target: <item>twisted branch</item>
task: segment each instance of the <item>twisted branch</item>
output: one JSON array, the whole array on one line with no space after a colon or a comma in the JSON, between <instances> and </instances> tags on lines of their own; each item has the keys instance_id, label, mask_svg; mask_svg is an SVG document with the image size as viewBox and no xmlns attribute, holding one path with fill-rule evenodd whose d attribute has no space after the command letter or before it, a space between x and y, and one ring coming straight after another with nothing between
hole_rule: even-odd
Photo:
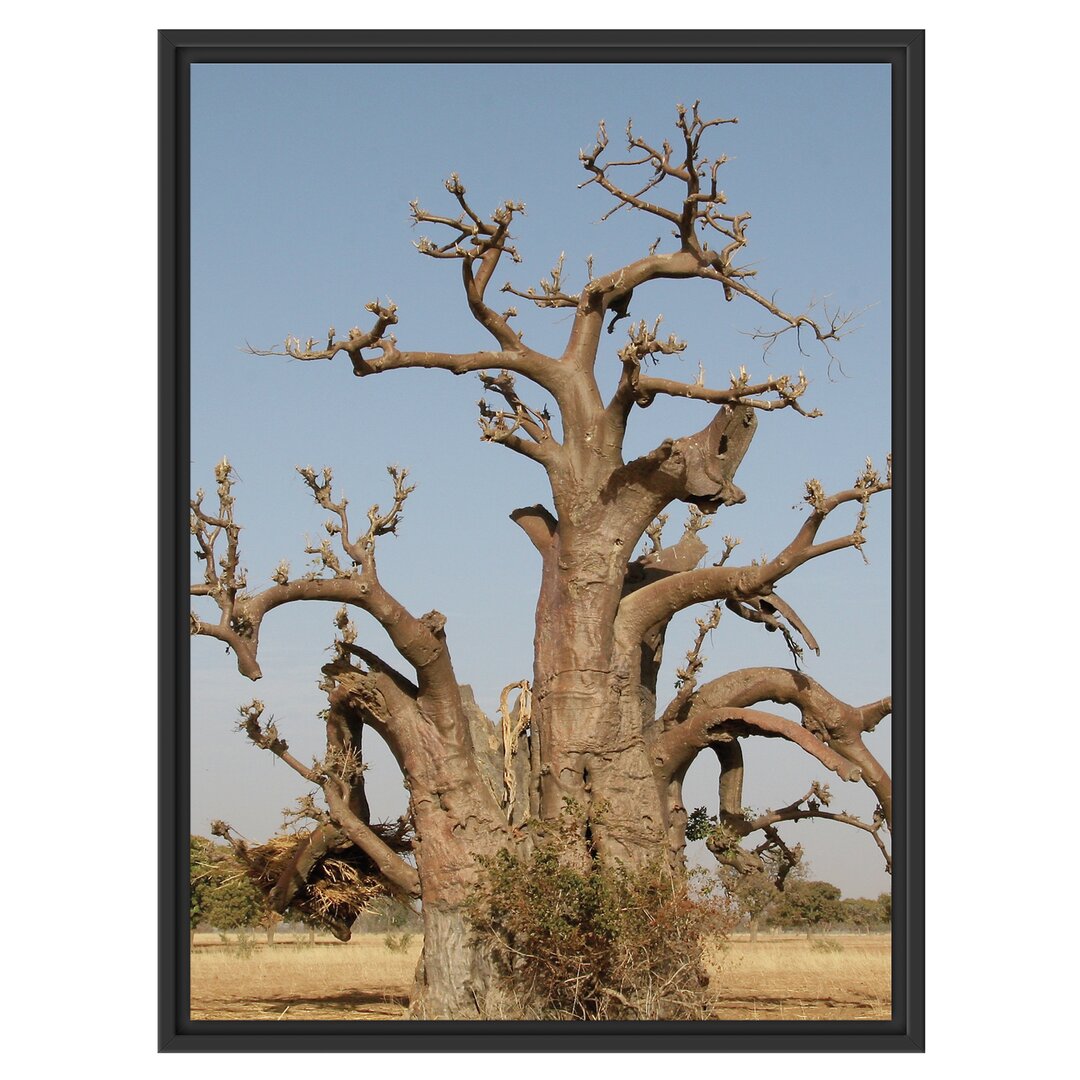
<instances>
[{"instance_id":1,"label":"twisted branch","mask_svg":"<svg viewBox=\"0 0 1080 1080\"><path fill-rule=\"evenodd\" d=\"M407 611L380 583L375 562L375 538L395 531L401 519L404 503L413 488L405 483L408 471L393 465L387 469L394 482L394 503L385 515L377 504L368 510L368 529L358 540L351 537L346 499L334 500L331 469L324 469L318 476L312 468L297 469L318 504L335 515L323 525L328 535L319 545L307 544L305 551L315 556L313 569L300 579L291 579L287 561L280 563L273 576L274 584L251 596L222 586L215 595L223 614L217 625L202 622L194 612L191 617L192 633L219 638L236 651L239 671L252 680L262 677L256 656L262 620L268 612L289 602L318 600L358 607L372 615L384 628L401 655L415 668L421 692L439 691L455 695L457 685L443 633L445 618L436 611L419 618ZM193 531L214 520L193 503ZM333 544L335 537L353 565L342 566ZM226 461L218 470L231 486L231 468ZM226 509L231 523L232 504L230 489L226 488ZM230 549L229 562L234 565L239 556L235 543ZM205 582L192 590L195 595L207 595ZM213 547L208 533L199 543Z\"/></svg>"},{"instance_id":2,"label":"twisted branch","mask_svg":"<svg viewBox=\"0 0 1080 1080\"><path fill-rule=\"evenodd\" d=\"M780 823L812 819L828 820L848 825L870 834L883 857L887 872L892 873L892 858L881 836L886 821L880 805L875 810L871 823L846 812L829 812L820 807L830 805L831 795L828 785L813 782L806 794L778 810L767 810L762 814L734 812L725 809L722 802L719 818L721 825L707 841L706 845L719 861L744 873L764 870L763 855L772 850L781 852L781 873L777 877L778 887L782 889L783 879L801 859L801 848L789 849L774 826ZM750 852L741 847L739 841L761 831L766 840ZM721 787L726 773L722 772Z\"/></svg>"},{"instance_id":3,"label":"twisted branch","mask_svg":"<svg viewBox=\"0 0 1080 1080\"><path fill-rule=\"evenodd\" d=\"M484 398L477 402L480 412L478 422L482 431L482 441L501 443L522 454L551 467L558 459L559 443L553 438L550 422L551 417L546 407L538 411L526 405L517 394L514 375L504 368L496 377L481 371L480 378L485 391L496 393L506 401L512 411L492 409ZM528 436L528 440L520 439L516 434L520 429Z\"/></svg>"},{"instance_id":4,"label":"twisted branch","mask_svg":"<svg viewBox=\"0 0 1080 1080\"><path fill-rule=\"evenodd\" d=\"M261 701L255 700L240 709L241 718L238 726L255 746L268 750L305 779L322 790L333 821L355 845L369 857L383 876L405 894L415 897L420 895L419 877L414 867L401 858L388 844L348 807L348 791L350 778L341 768L341 762L316 762L310 767L305 766L289 751L287 742L281 737L271 717L265 724L261 719L265 706Z\"/></svg>"},{"instance_id":5,"label":"twisted branch","mask_svg":"<svg viewBox=\"0 0 1080 1080\"><path fill-rule=\"evenodd\" d=\"M863 743L862 736L892 711L891 697L856 708L840 700L802 671L776 668L753 668L732 672L700 687L679 709L674 722L655 742L655 765L666 776L680 775L704 746L749 734L773 734L791 739L847 781L862 780L877 796L887 824L892 822L892 784L888 774ZM752 706L764 701L794 705L802 716L802 725L778 718L765 722Z\"/></svg>"},{"instance_id":6,"label":"twisted branch","mask_svg":"<svg viewBox=\"0 0 1080 1080\"><path fill-rule=\"evenodd\" d=\"M869 460L852 488L827 496L817 480L808 481L805 499L812 509L796 536L776 557L741 567L719 565L699 569L652 583L622 600L617 620L617 632L626 640L641 636L653 625L696 603L719 600L734 601L733 611L750 619L754 603L767 603L774 610L757 620L779 628L776 613L784 614L814 649L818 646L793 611L775 596L774 585L807 561L835 551L853 547L861 553L864 545L869 501L875 494L892 489L891 455L886 476L881 478ZM820 526L836 508L857 501L861 506L854 529L845 535L823 542L815 542Z\"/></svg>"}]
</instances>

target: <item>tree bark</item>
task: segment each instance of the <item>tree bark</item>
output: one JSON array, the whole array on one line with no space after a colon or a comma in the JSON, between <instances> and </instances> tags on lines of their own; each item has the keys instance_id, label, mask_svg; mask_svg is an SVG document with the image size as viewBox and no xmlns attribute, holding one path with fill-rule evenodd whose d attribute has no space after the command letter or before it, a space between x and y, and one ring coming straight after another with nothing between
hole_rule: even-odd
<instances>
[{"instance_id":1,"label":"tree bark","mask_svg":"<svg viewBox=\"0 0 1080 1080\"><path fill-rule=\"evenodd\" d=\"M425 904L423 910L424 942L415 977L410 1006L410 1017L414 1019L476 1019L491 1018L494 1007L495 975L486 951L478 945L466 912L462 905Z\"/></svg>"}]
</instances>

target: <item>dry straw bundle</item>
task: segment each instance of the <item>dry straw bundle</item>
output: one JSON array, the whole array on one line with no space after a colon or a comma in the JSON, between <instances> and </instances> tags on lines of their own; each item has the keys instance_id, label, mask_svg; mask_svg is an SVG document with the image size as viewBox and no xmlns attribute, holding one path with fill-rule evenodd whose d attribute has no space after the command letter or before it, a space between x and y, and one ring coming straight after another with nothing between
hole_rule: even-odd
<instances>
[{"instance_id":1,"label":"dry straw bundle","mask_svg":"<svg viewBox=\"0 0 1080 1080\"><path fill-rule=\"evenodd\" d=\"M368 856L351 844L333 849L302 870L304 850L309 846L311 831L301 831L274 837L259 846L246 846L245 857L248 872L258 887L269 897L289 875L298 886L288 905L331 928L337 937L347 940L352 923L377 897L389 894L387 885Z\"/></svg>"}]
</instances>

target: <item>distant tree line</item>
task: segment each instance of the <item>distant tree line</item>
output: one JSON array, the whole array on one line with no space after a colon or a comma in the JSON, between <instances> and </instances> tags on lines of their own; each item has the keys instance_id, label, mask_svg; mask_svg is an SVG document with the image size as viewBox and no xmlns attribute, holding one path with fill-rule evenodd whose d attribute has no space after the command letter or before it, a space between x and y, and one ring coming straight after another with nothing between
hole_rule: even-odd
<instances>
[{"instance_id":1,"label":"distant tree line","mask_svg":"<svg viewBox=\"0 0 1080 1080\"><path fill-rule=\"evenodd\" d=\"M721 867L721 877L726 892L735 904L753 939L762 928L804 931L808 934L841 930L857 932L885 931L891 928L891 893L882 893L876 899L858 898L842 899L840 889L829 882L805 879L805 866L798 865L791 869L778 886L776 877L768 873L746 873L730 867Z\"/></svg>"}]
</instances>

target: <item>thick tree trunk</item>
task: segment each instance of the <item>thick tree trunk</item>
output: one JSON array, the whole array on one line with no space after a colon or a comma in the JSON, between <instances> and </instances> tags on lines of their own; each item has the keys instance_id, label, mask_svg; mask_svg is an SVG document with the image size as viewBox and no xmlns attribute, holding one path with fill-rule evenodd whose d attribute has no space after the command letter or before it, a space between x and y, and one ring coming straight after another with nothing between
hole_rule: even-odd
<instances>
[{"instance_id":1,"label":"thick tree trunk","mask_svg":"<svg viewBox=\"0 0 1080 1080\"><path fill-rule=\"evenodd\" d=\"M464 907L426 903L423 910L424 942L416 973L410 1006L410 1017L414 1019L473 1019L498 1018L497 991L495 975L487 952L477 940Z\"/></svg>"},{"instance_id":2,"label":"thick tree trunk","mask_svg":"<svg viewBox=\"0 0 1080 1080\"><path fill-rule=\"evenodd\" d=\"M445 743L411 747L407 764L417 841L414 847L423 896L424 945L414 984L410 1015L422 1019L465 1019L513 1017L512 1005L502 998L487 945L472 929L466 905L478 882L478 856L491 855L503 847L523 855L552 828L572 817L579 843L566 853L582 869L595 862L639 867L667 856L667 815L643 735L650 717L643 717L639 673L616 656L611 630L623 585L626 558L600 533L582 550L559 548L556 571L546 575L537 607L536 654L527 762L522 751L514 760L523 770L537 820L525 830L508 827L506 806L497 812L502 777L501 751L487 739L495 727L472 718L468 748L449 754ZM462 694L467 713L477 712L467 691ZM497 750L499 770L486 767ZM601 549L608 543L617 554L608 558Z\"/></svg>"},{"instance_id":3,"label":"thick tree trunk","mask_svg":"<svg viewBox=\"0 0 1080 1080\"><path fill-rule=\"evenodd\" d=\"M467 730L412 742L406 750L412 814L416 837L413 848L423 897L424 943L414 982L409 1014L418 1019L479 1019L488 1016L489 1002L494 991L494 975L487 952L472 930L465 904L475 893L480 868L478 858L518 845L499 802L492 768L485 768L494 751L473 714ZM478 712L468 690L460 694L467 713Z\"/></svg>"},{"instance_id":4,"label":"thick tree trunk","mask_svg":"<svg viewBox=\"0 0 1080 1080\"><path fill-rule=\"evenodd\" d=\"M643 717L639 656L617 656L613 629L636 536L623 536L617 522L590 505L574 524L572 511L565 508L545 559L545 571L536 613L533 718L534 736L539 746L538 805L541 820L550 822L566 814L570 806L578 817L581 843L578 855L583 864L592 859L635 867L664 856L666 817L645 744L644 730L651 717Z\"/></svg>"}]
</instances>

